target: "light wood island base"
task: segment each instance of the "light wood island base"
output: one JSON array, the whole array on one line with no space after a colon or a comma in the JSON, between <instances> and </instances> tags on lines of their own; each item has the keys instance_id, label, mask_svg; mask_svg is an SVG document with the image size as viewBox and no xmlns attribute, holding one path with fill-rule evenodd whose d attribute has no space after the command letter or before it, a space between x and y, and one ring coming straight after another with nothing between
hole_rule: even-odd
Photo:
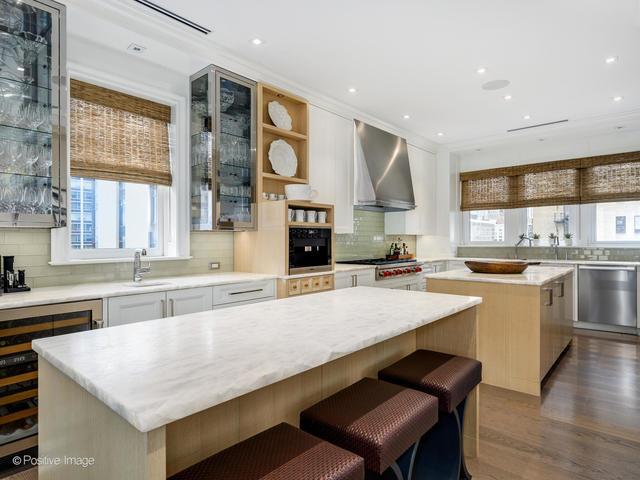
<instances>
[{"instance_id":1,"label":"light wood island base","mask_svg":"<svg viewBox=\"0 0 640 480\"><path fill-rule=\"evenodd\" d=\"M298 425L298 412L364 377L376 377L379 370L421 347L478 359L477 307L473 307L419 328L366 348L297 375L148 432L140 432L116 413L46 361L40 357L40 410L39 457L46 459L73 457L95 458L95 465L86 468L72 465L40 465L39 480L115 479L140 480L161 480L229 446L283 421ZM479 397L477 387L468 398L465 422L465 453L471 457L477 456L479 439L478 416Z\"/></svg>"},{"instance_id":2,"label":"light wood island base","mask_svg":"<svg viewBox=\"0 0 640 480\"><path fill-rule=\"evenodd\" d=\"M430 292L483 297L483 303L478 306L479 318L479 345L478 358L483 364L483 383L536 396L541 395L541 383L556 361L571 342L573 327L573 272L540 286L428 278L426 289Z\"/></svg>"}]
</instances>

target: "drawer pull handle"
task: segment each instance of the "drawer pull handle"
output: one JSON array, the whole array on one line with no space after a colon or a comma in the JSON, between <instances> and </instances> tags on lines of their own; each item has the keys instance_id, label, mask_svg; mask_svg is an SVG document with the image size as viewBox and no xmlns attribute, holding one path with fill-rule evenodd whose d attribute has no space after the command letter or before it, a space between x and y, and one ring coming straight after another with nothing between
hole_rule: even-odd
<instances>
[{"instance_id":1,"label":"drawer pull handle","mask_svg":"<svg viewBox=\"0 0 640 480\"><path fill-rule=\"evenodd\" d=\"M235 295L244 294L261 292L264 290L262 289L256 289L252 290L242 291L234 292L230 292L229 295Z\"/></svg>"}]
</instances>

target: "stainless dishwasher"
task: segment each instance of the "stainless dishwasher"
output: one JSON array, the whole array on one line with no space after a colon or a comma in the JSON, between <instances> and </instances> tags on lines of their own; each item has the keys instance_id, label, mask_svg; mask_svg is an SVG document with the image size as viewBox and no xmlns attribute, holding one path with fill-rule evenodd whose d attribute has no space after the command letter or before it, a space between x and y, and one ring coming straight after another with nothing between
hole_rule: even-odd
<instances>
[{"instance_id":1,"label":"stainless dishwasher","mask_svg":"<svg viewBox=\"0 0 640 480\"><path fill-rule=\"evenodd\" d=\"M581 265L579 269L578 286L578 321L608 326L637 328L638 304L637 273L635 267L617 266L603 266Z\"/></svg>"}]
</instances>

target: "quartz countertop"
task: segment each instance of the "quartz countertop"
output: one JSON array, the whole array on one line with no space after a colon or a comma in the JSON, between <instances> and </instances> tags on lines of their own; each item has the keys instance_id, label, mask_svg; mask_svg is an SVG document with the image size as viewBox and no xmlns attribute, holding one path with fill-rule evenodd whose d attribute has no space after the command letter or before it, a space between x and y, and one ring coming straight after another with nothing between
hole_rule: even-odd
<instances>
[{"instance_id":1,"label":"quartz countertop","mask_svg":"<svg viewBox=\"0 0 640 480\"><path fill-rule=\"evenodd\" d=\"M295 375L479 304L481 298L368 287L357 287L310 295L150 321L35 340L32 347L42 357L108 406L140 431L146 432Z\"/></svg>"},{"instance_id":2,"label":"quartz countertop","mask_svg":"<svg viewBox=\"0 0 640 480\"><path fill-rule=\"evenodd\" d=\"M129 286L133 282L125 280L116 282L92 283L51 287L35 288L28 292L11 293L0 296L0 310L23 307L75 301L80 301L146 293L167 291L200 287L249 282L277 278L273 275L235 272L144 279L141 283L144 286Z\"/></svg>"},{"instance_id":3,"label":"quartz countertop","mask_svg":"<svg viewBox=\"0 0 640 480\"><path fill-rule=\"evenodd\" d=\"M546 283L562 277L574 271L574 267L558 267L536 266L529 266L522 274L496 274L474 273L467 269L460 269L436 273L426 274L425 278L429 279L448 280L478 282L540 286Z\"/></svg>"}]
</instances>

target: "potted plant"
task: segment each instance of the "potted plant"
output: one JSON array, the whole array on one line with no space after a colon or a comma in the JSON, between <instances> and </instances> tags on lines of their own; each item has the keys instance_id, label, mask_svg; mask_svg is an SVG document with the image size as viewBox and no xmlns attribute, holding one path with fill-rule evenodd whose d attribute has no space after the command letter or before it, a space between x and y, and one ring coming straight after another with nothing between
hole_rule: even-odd
<instances>
[{"instance_id":1,"label":"potted plant","mask_svg":"<svg viewBox=\"0 0 640 480\"><path fill-rule=\"evenodd\" d=\"M555 245L557 240L557 235L554 233L550 233L548 236L549 240L549 244L551 245Z\"/></svg>"},{"instance_id":2,"label":"potted plant","mask_svg":"<svg viewBox=\"0 0 640 480\"><path fill-rule=\"evenodd\" d=\"M572 246L572 242L573 234L568 232L564 234L564 245L567 246Z\"/></svg>"},{"instance_id":3,"label":"potted plant","mask_svg":"<svg viewBox=\"0 0 640 480\"><path fill-rule=\"evenodd\" d=\"M540 234L536 233L533 233L532 238L533 245L534 247L538 247L540 244Z\"/></svg>"}]
</instances>

